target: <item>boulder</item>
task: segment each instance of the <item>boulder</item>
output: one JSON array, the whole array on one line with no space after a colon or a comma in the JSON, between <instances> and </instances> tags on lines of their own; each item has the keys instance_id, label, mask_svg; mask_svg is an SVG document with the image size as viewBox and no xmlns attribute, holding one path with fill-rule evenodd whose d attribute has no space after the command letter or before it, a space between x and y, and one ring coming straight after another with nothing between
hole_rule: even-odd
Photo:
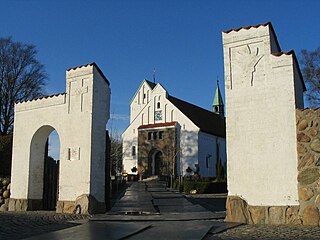
<instances>
[{"instance_id":1,"label":"boulder","mask_svg":"<svg viewBox=\"0 0 320 240\"><path fill-rule=\"evenodd\" d=\"M306 201L310 200L314 195L314 193L312 189L311 188L307 188L304 187L300 188L298 190L299 197L299 200Z\"/></svg>"},{"instance_id":2,"label":"boulder","mask_svg":"<svg viewBox=\"0 0 320 240\"><path fill-rule=\"evenodd\" d=\"M248 217L247 202L243 199L237 196L228 196L227 198L226 209L227 207L226 213L226 217L225 221L227 222L231 222L248 223Z\"/></svg>"},{"instance_id":3,"label":"boulder","mask_svg":"<svg viewBox=\"0 0 320 240\"><path fill-rule=\"evenodd\" d=\"M307 185L313 183L319 179L320 175L318 168L309 168L302 170L298 175L298 182L302 185Z\"/></svg>"},{"instance_id":4,"label":"boulder","mask_svg":"<svg viewBox=\"0 0 320 240\"><path fill-rule=\"evenodd\" d=\"M255 206L251 206L247 209L249 209L251 220L253 224L265 224L266 220L266 209L265 207Z\"/></svg>"},{"instance_id":5,"label":"boulder","mask_svg":"<svg viewBox=\"0 0 320 240\"><path fill-rule=\"evenodd\" d=\"M303 212L303 225L319 226L319 209L315 206L310 205L306 207Z\"/></svg>"},{"instance_id":6,"label":"boulder","mask_svg":"<svg viewBox=\"0 0 320 240\"><path fill-rule=\"evenodd\" d=\"M285 224L285 208L283 207L270 207L268 210L268 223L270 224L274 224L278 225L281 224Z\"/></svg>"}]
</instances>

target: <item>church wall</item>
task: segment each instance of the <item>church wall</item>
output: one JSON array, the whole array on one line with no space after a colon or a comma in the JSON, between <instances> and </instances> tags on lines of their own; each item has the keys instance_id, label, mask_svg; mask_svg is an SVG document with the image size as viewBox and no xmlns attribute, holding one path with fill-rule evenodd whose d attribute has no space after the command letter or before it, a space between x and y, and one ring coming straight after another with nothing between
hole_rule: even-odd
<instances>
[{"instance_id":1,"label":"church wall","mask_svg":"<svg viewBox=\"0 0 320 240\"><path fill-rule=\"evenodd\" d=\"M144 81L140 86L138 90L134 96L130 104L130 123L132 123L139 114L143 108L147 105L150 100L150 93L152 90L148 84Z\"/></svg>"},{"instance_id":2,"label":"church wall","mask_svg":"<svg viewBox=\"0 0 320 240\"><path fill-rule=\"evenodd\" d=\"M199 132L199 140L198 144L199 152L199 158L200 176L206 177L211 176L216 176L217 151L217 145L219 146L219 150L218 150L222 165L226 172L226 141L225 139L202 132ZM211 157L207 156L210 155Z\"/></svg>"},{"instance_id":3,"label":"church wall","mask_svg":"<svg viewBox=\"0 0 320 240\"><path fill-rule=\"evenodd\" d=\"M296 151L295 118L295 90L293 72L293 56L284 54L277 56L271 55L269 26L259 26L223 34L226 95L226 105L227 117L226 121L228 169L228 186L229 196L238 196L245 200L249 205L258 206L284 206L288 205L295 206L299 204L297 188L296 167L297 155Z\"/></svg>"},{"instance_id":4,"label":"church wall","mask_svg":"<svg viewBox=\"0 0 320 240\"><path fill-rule=\"evenodd\" d=\"M159 83L150 94L150 101L144 107L131 123L129 127L125 131L122 136L123 140L123 163L125 172L129 174L135 174L130 171L134 166L138 167L137 156L132 156L132 146L136 146L136 151L139 152L138 141L138 127L142 125L164 123L177 121L181 128L181 136L179 136L180 142L179 146L181 154L178 154L178 158L181 156L181 162L183 163L182 173L185 174L185 170L191 163L194 167L198 160L198 146L197 141L199 128L194 125L188 118L167 99L167 92ZM155 119L155 111L161 111L162 119L160 120ZM178 159L178 165L180 164L180 159ZM160 103L160 108L158 108L158 103Z\"/></svg>"}]
</instances>

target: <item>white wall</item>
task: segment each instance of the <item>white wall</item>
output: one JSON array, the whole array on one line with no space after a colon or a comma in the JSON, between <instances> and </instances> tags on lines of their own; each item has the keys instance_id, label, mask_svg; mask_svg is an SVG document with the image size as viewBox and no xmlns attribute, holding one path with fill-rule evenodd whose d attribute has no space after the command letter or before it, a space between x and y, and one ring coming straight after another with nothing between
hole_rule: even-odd
<instances>
[{"instance_id":1,"label":"white wall","mask_svg":"<svg viewBox=\"0 0 320 240\"><path fill-rule=\"evenodd\" d=\"M20 199L42 199L43 187L43 158L39 154L44 153L45 141L53 129L56 129L60 139L60 162L59 185L59 201L73 201L79 196L83 194L91 194L100 201L104 201L104 188L99 189L103 192L98 193L95 182L100 185L102 176L104 179L104 164L101 160L105 152L105 125L108 118L109 110L109 97L110 91L108 86L104 83L98 83L104 80L95 69L94 65L88 65L73 69L67 70L67 85L66 94L44 99L35 100L16 104L15 109L14 135L13 150L12 173L12 185L11 198ZM102 101L96 106L104 106L93 113L92 107L98 101ZM91 145L97 142L101 141L100 145L95 146L95 153L91 152ZM100 131L104 134L104 138L100 138L96 133ZM99 100L93 98L93 93L97 93ZM92 115L95 115L94 124L92 122ZM105 97L100 98L103 94L104 91ZM97 161L98 167L93 162ZM72 155L69 161L70 151ZM97 111L102 113L96 115ZM92 178L92 174L97 176Z\"/></svg>"},{"instance_id":2,"label":"white wall","mask_svg":"<svg viewBox=\"0 0 320 240\"><path fill-rule=\"evenodd\" d=\"M137 116L135 116L136 112L132 114L135 117L129 126L122 135L123 143L123 161L124 169L127 173L132 174L131 170L134 166L138 167L137 156L132 158L131 150L132 146L136 146L137 152L138 154L138 127L141 125L153 124L171 122L175 121L179 123L181 127L180 145L181 153L181 161L183 164L182 173L185 174L185 170L190 164L194 166L198 159L198 134L199 128L193 123L178 109L167 99L168 92L158 83L150 93L150 101L142 108ZM162 120L155 120L154 115L155 111L162 111ZM136 109L134 105L135 101L131 102L131 108ZM157 103L160 102L160 108L157 108ZM178 157L178 162L180 162L179 155ZM137 95L136 93L134 99ZM179 168L178 172L180 172Z\"/></svg>"},{"instance_id":3,"label":"white wall","mask_svg":"<svg viewBox=\"0 0 320 240\"><path fill-rule=\"evenodd\" d=\"M256 28L244 29L223 34L225 79L226 83L226 98L227 118L226 122L228 169L228 185L229 195L237 195L242 197L251 205L271 206L298 205L297 180L297 169L295 101L295 94L292 55L271 56L270 37L270 31L269 26Z\"/></svg>"},{"instance_id":4,"label":"white wall","mask_svg":"<svg viewBox=\"0 0 320 240\"><path fill-rule=\"evenodd\" d=\"M222 165L225 167L226 163L226 140L223 138L211 135L203 132L199 132L199 157L200 175L205 177L212 176L216 176L217 151L217 144L219 147L219 153ZM208 161L209 164L207 166L207 161L206 159L209 154L211 156ZM206 167L209 166L209 168Z\"/></svg>"}]
</instances>

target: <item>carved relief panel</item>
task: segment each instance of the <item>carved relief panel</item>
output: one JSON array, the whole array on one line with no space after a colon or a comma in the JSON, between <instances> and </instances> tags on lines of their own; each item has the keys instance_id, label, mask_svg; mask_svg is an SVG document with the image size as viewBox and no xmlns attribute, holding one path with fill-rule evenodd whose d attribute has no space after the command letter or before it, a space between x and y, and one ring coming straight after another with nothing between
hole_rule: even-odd
<instances>
[{"instance_id":1,"label":"carved relief panel","mask_svg":"<svg viewBox=\"0 0 320 240\"><path fill-rule=\"evenodd\" d=\"M257 80L257 75L264 75L264 53L263 42L256 42L258 43L245 44L240 46L234 47L229 49L230 71L230 79L228 85L230 89L234 89L234 88L254 86Z\"/></svg>"},{"instance_id":2,"label":"carved relief panel","mask_svg":"<svg viewBox=\"0 0 320 240\"><path fill-rule=\"evenodd\" d=\"M88 92L88 79L80 79L82 80L73 81L69 82L69 89L68 96L69 94L68 109L68 113L79 112L83 112L85 108L85 104L86 96Z\"/></svg>"}]
</instances>

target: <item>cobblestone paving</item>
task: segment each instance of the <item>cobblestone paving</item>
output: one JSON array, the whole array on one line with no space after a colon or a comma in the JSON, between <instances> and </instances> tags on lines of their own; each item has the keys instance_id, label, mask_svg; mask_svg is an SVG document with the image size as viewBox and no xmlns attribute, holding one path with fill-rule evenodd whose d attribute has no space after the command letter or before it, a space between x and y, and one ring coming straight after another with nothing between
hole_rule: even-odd
<instances>
[{"instance_id":1,"label":"cobblestone paving","mask_svg":"<svg viewBox=\"0 0 320 240\"><path fill-rule=\"evenodd\" d=\"M273 240L292 239L294 240L301 239L305 240L310 239L320 239L320 227L305 226L271 225L242 225L217 234L211 235L208 234L205 238L205 240L213 239L222 240L233 240L256 239Z\"/></svg>"},{"instance_id":2,"label":"cobblestone paving","mask_svg":"<svg viewBox=\"0 0 320 240\"><path fill-rule=\"evenodd\" d=\"M67 214L56 214L55 212L41 211L34 212L0 212L0 239L3 240L21 239L39 235L42 234L53 231L55 231L78 225L77 221L79 222L84 221L90 217L88 216L77 215Z\"/></svg>"}]
</instances>

